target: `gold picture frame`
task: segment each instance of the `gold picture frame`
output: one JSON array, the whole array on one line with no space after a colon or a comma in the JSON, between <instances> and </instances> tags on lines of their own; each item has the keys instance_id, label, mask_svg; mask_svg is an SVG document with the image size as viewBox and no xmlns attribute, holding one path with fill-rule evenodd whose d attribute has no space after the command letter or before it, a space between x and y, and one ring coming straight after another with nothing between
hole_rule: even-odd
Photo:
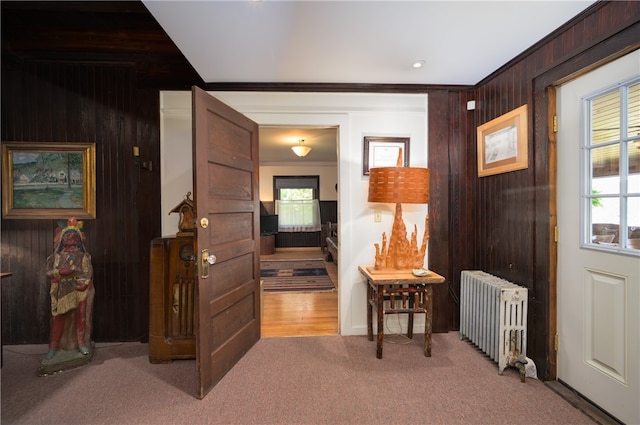
<instances>
[{"instance_id":1,"label":"gold picture frame","mask_svg":"<svg viewBox=\"0 0 640 425\"><path fill-rule=\"evenodd\" d=\"M528 109L526 104L486 123L477 128L477 152L478 176L483 177L528 168L527 120L528 116Z\"/></svg>"},{"instance_id":2,"label":"gold picture frame","mask_svg":"<svg viewBox=\"0 0 640 425\"><path fill-rule=\"evenodd\" d=\"M96 219L96 193L95 170L96 150L95 143L60 143L2 142L2 213L4 219L62 219L73 216L79 219Z\"/></svg>"},{"instance_id":3,"label":"gold picture frame","mask_svg":"<svg viewBox=\"0 0 640 425\"><path fill-rule=\"evenodd\" d=\"M363 175L370 175L370 168L383 167L396 167L398 155L402 151L402 166L409 166L409 146L410 138L406 137L372 137L368 136L364 138L363 165Z\"/></svg>"}]
</instances>

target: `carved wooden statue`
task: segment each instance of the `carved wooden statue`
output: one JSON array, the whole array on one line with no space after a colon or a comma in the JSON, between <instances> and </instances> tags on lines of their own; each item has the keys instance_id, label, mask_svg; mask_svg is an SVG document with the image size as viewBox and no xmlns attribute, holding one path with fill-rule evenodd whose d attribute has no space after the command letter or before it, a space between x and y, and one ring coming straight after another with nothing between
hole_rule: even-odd
<instances>
[{"instance_id":1,"label":"carved wooden statue","mask_svg":"<svg viewBox=\"0 0 640 425\"><path fill-rule=\"evenodd\" d=\"M51 324L49 350L39 369L39 375L46 375L88 363L93 354L93 346L91 342L93 300L95 291L93 284L93 272L90 254L85 249L85 235L82 229L82 222L77 221L73 216L67 220L65 227L59 226L54 237L54 252L47 260L47 276L50 280L51 312Z\"/></svg>"},{"instance_id":2,"label":"carved wooden statue","mask_svg":"<svg viewBox=\"0 0 640 425\"><path fill-rule=\"evenodd\" d=\"M376 254L374 268L375 270L388 271L400 270L421 269L423 265L429 238L429 218L427 214L425 220L425 228L422 243L418 248L417 233L417 226L414 225L414 231L412 232L410 241L407 237L406 227L402 218L402 209L401 204L397 203L392 231L388 246L386 233L382 233L382 248L378 243L374 243Z\"/></svg>"}]
</instances>

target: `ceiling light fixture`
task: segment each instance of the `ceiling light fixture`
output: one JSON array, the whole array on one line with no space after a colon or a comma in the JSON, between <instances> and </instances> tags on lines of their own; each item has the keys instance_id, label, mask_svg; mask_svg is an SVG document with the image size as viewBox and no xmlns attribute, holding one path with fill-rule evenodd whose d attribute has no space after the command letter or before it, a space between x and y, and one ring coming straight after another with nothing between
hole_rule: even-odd
<instances>
[{"instance_id":1,"label":"ceiling light fixture","mask_svg":"<svg viewBox=\"0 0 640 425\"><path fill-rule=\"evenodd\" d=\"M291 148L294 153L298 156L300 157L304 157L313 149L309 147L304 145L304 139L300 139L298 142L298 145L294 146Z\"/></svg>"},{"instance_id":2,"label":"ceiling light fixture","mask_svg":"<svg viewBox=\"0 0 640 425\"><path fill-rule=\"evenodd\" d=\"M414 62L412 65L413 68L416 69L422 68L425 64L425 62L424 60L421 60Z\"/></svg>"}]
</instances>

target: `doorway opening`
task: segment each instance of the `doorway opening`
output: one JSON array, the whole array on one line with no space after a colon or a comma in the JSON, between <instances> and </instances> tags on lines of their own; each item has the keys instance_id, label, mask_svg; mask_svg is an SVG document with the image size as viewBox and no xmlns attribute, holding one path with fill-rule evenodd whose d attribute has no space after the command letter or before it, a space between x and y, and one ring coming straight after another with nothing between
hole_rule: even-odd
<instances>
[{"instance_id":1,"label":"doorway opening","mask_svg":"<svg viewBox=\"0 0 640 425\"><path fill-rule=\"evenodd\" d=\"M320 221L323 229L330 221L334 226L338 219L338 148L338 128L334 126L290 126L260 125L259 130L260 188L261 214L276 215L275 198L277 177L289 176L294 177L314 175L318 177L317 199L320 205ZM261 255L261 260L275 260L322 259L328 274L337 290L331 292L264 292L262 301L263 307L261 332L263 337L334 335L339 333L338 316L338 294L339 288L337 262L338 258L332 259L321 239L326 236L322 230L311 232L283 232L275 235L276 239L274 250L266 255ZM291 148L300 145L301 141L312 150L303 157L296 155Z\"/></svg>"}]
</instances>

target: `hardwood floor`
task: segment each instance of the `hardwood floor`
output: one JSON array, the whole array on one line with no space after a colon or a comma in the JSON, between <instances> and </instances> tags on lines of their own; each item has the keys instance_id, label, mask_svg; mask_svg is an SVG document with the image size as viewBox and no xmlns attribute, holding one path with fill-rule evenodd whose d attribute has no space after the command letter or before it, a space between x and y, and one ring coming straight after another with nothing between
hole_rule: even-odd
<instances>
[{"instance_id":1,"label":"hardwood floor","mask_svg":"<svg viewBox=\"0 0 640 425\"><path fill-rule=\"evenodd\" d=\"M338 291L332 292L290 293L263 293L262 306L263 312L261 330L262 337L281 337L304 336L334 335L338 333ZM326 258L319 248L289 248L287 249L276 249L275 254L262 256L261 259L290 259L313 258ZM334 283L338 283L336 263L324 261L328 273Z\"/></svg>"}]
</instances>

